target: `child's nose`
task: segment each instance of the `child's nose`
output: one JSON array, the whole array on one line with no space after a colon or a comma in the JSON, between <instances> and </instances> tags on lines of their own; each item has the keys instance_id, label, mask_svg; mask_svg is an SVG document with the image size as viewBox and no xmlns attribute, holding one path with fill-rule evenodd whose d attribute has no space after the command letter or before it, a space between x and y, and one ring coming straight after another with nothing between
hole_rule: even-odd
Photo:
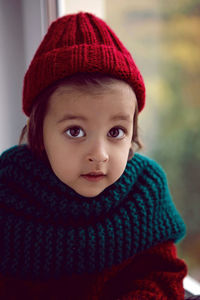
<instances>
[{"instance_id":1,"label":"child's nose","mask_svg":"<svg viewBox=\"0 0 200 300\"><path fill-rule=\"evenodd\" d=\"M103 162L107 162L109 158L108 151L106 149L106 145L104 143L100 142L96 142L95 144L90 147L90 151L88 152L87 159L91 162L99 162L97 163Z\"/></svg>"}]
</instances>

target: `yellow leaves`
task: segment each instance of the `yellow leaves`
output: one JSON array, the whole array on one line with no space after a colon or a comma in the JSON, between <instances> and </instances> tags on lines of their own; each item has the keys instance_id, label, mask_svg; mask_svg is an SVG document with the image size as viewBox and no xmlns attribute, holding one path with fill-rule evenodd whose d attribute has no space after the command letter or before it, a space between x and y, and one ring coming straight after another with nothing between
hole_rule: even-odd
<instances>
[{"instance_id":1,"label":"yellow leaves","mask_svg":"<svg viewBox=\"0 0 200 300\"><path fill-rule=\"evenodd\" d=\"M195 73L200 66L200 36L199 32L200 24L200 19L196 17L191 17L189 18L185 16L178 16L178 17L170 21L167 26L164 27L165 29L163 33L163 42L162 47L164 52L163 55L170 56L171 60L173 60L177 63L182 65L190 71Z\"/></svg>"},{"instance_id":2,"label":"yellow leaves","mask_svg":"<svg viewBox=\"0 0 200 300\"><path fill-rule=\"evenodd\" d=\"M147 95L147 101L149 101L153 102L154 106L158 108L159 109L169 109L173 103L174 99L174 97L173 93L165 79L161 78L158 73L157 76L155 76L147 81L146 83Z\"/></svg>"},{"instance_id":3,"label":"yellow leaves","mask_svg":"<svg viewBox=\"0 0 200 300\"><path fill-rule=\"evenodd\" d=\"M185 65L186 68L193 72L197 71L196 70L196 68L200 67L200 49L194 45L191 44L186 41L185 42L183 42L178 41L174 43L173 46L168 49L170 52L171 57L177 62L181 64Z\"/></svg>"}]
</instances>

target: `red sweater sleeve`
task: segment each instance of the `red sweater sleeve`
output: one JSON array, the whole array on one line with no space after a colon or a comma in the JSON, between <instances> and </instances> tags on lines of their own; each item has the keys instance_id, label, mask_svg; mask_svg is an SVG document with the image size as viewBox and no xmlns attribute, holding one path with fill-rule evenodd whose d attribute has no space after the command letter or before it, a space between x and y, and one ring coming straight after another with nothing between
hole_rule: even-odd
<instances>
[{"instance_id":1,"label":"red sweater sleeve","mask_svg":"<svg viewBox=\"0 0 200 300\"><path fill-rule=\"evenodd\" d=\"M128 265L112 283L107 290L104 290L104 295L101 299L113 299L112 291L118 287L119 296L114 299L127 300L173 300L180 300L184 299L183 279L187 273L187 267L183 260L177 258L176 247L172 242L167 242L155 246L139 255L136 255Z\"/></svg>"},{"instance_id":2,"label":"red sweater sleeve","mask_svg":"<svg viewBox=\"0 0 200 300\"><path fill-rule=\"evenodd\" d=\"M187 273L187 268L185 264L181 259L177 258L176 249L175 245L171 242L167 242L153 247L147 251L133 257L119 265L95 275L71 276L62 280L52 280L45 282L37 282L25 280L10 279L5 277L0 274L0 299L11 300L21 300L25 299L34 300L64 300L68 299L73 300L81 299L88 300L144 300L180 300L184 299L183 279Z\"/></svg>"}]
</instances>

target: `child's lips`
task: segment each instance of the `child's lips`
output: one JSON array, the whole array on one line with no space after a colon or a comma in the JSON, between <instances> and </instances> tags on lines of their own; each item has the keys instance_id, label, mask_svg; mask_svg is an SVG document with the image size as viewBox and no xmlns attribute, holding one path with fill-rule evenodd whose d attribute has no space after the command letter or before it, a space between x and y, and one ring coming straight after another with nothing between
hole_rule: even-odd
<instances>
[{"instance_id":1,"label":"child's lips","mask_svg":"<svg viewBox=\"0 0 200 300\"><path fill-rule=\"evenodd\" d=\"M89 181L93 181L94 182L102 180L106 175L104 173L100 172L91 172L87 174L83 174L82 177L87 180Z\"/></svg>"}]
</instances>

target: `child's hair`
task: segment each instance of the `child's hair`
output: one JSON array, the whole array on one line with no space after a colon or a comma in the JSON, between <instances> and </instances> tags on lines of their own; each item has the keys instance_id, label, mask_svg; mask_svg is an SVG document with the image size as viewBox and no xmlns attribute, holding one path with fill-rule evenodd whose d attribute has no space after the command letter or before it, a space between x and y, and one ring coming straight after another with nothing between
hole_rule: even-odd
<instances>
[{"instance_id":1,"label":"child's hair","mask_svg":"<svg viewBox=\"0 0 200 300\"><path fill-rule=\"evenodd\" d=\"M19 144L22 144L26 138L28 145L33 153L39 158L48 162L47 156L44 148L43 137L43 123L44 119L47 109L50 96L61 86L70 86L81 92L88 91L94 94L94 93L99 94L107 92L111 88L113 83L118 79L113 76L96 73L78 73L59 80L54 83L46 88L43 92L41 92L35 101L31 111L30 117L28 123L22 130L19 141ZM136 100L136 107L134 115L133 124L132 147L130 150L129 159L132 158L133 154L135 150L134 146L137 145L137 150L140 150L142 148L142 144L138 136L138 106Z\"/></svg>"}]
</instances>

